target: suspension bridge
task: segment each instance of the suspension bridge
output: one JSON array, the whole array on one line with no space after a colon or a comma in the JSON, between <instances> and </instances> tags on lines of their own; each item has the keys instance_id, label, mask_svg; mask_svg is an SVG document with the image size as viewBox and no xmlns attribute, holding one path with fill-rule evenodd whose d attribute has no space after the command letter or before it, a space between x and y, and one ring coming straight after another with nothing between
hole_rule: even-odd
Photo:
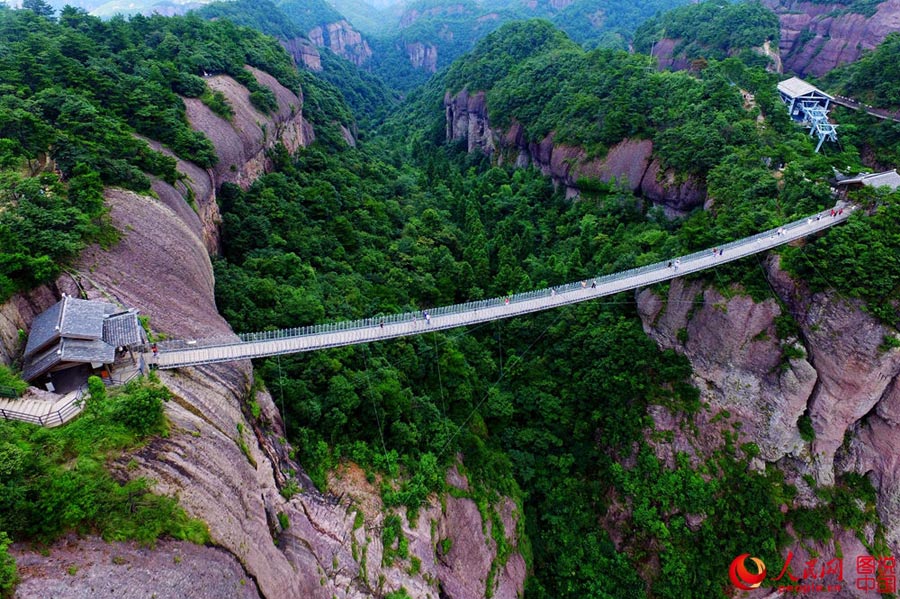
<instances>
[{"instance_id":1,"label":"suspension bridge","mask_svg":"<svg viewBox=\"0 0 900 599\"><path fill-rule=\"evenodd\" d=\"M672 259L621 272L513 295L429 309L377 317L256 333L237 335L229 339L183 340L161 342L144 358L157 369L169 369L298 353L410 336L504 319L595 299L651 285L711 268L774 248L829 228L846 220L854 210L854 206L840 204L834 208L743 239Z\"/></svg>"}]
</instances>

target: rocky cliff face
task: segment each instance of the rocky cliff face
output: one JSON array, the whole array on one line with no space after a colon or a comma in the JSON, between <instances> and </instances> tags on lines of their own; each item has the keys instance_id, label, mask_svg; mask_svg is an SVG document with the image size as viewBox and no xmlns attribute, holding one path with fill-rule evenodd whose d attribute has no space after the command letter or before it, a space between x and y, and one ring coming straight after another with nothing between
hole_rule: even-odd
<instances>
[{"instance_id":1,"label":"rocky cliff face","mask_svg":"<svg viewBox=\"0 0 900 599\"><path fill-rule=\"evenodd\" d=\"M446 119L446 137L448 141L465 141L468 151L481 151L489 155L500 164L513 164L518 167L533 165L552 178L555 185L563 186L568 197L574 197L579 193L578 182L584 178L608 182L613 180L656 203L661 204L674 214L683 213L703 204L706 198L706 188L703 182L692 177L684 181L677 180L674 173L664 170L657 159L653 157L653 146L650 140L624 140L610 149L605 157L599 158L589 157L583 149L556 143L552 132L538 143L526 140L522 125L514 122L506 132L495 131L490 125L484 92L470 93L464 90L453 96L447 93L444 100Z\"/></svg>"},{"instance_id":2,"label":"rocky cliff face","mask_svg":"<svg viewBox=\"0 0 900 599\"><path fill-rule=\"evenodd\" d=\"M889 330L859 308L859 303L825 293L813 293L779 269L777 256L766 262L767 277L778 297L759 303L739 294L729 298L700 282L672 281L665 298L645 289L636 296L644 328L661 346L683 353L693 365L696 386L711 409L700 416L704 433L699 440L683 436L662 452L679 450L694 453L706 443L709 449L715 444L715 428L739 422L742 439L758 444L762 461L778 464L801 490L808 488L801 475L812 475L819 484L831 485L837 476L850 471L867 474L878 492L878 510L894 554L900 547L900 477L897 469L900 458L900 422L895 411L900 401L900 350L878 349ZM786 312L797 322L796 333L779 340L775 319ZM809 415L816 438L811 442L802 440L796 423L803 413ZM722 424L709 426L710 420L723 410L731 416ZM789 358L784 354L787 347L801 348L805 358Z\"/></svg>"},{"instance_id":3,"label":"rocky cliff face","mask_svg":"<svg viewBox=\"0 0 900 599\"><path fill-rule=\"evenodd\" d=\"M361 33L353 28L345 19L337 22L315 27L306 33L315 46L328 48L333 52L358 66L362 66L372 55L372 51L367 41L363 39Z\"/></svg>"},{"instance_id":4,"label":"rocky cliff face","mask_svg":"<svg viewBox=\"0 0 900 599\"><path fill-rule=\"evenodd\" d=\"M874 48L891 32L900 29L900 0L887 0L878 4L875 14L869 17L856 13L848 12L845 5L840 3L826 4L797 0L764 0L763 4L777 13L780 21L780 53L786 70L805 75L821 76L837 66L857 60L864 51Z\"/></svg>"},{"instance_id":5,"label":"rocky cliff face","mask_svg":"<svg viewBox=\"0 0 900 599\"><path fill-rule=\"evenodd\" d=\"M280 40L281 44L292 57L297 64L301 64L311 71L318 72L322 71L321 57L317 48L310 40L304 37L287 40Z\"/></svg>"},{"instance_id":6,"label":"rocky cliff face","mask_svg":"<svg viewBox=\"0 0 900 599\"><path fill-rule=\"evenodd\" d=\"M438 57L438 48L432 44L425 44L421 42L412 42L405 45L406 54L412 66L418 69L422 69L435 74Z\"/></svg>"},{"instance_id":7,"label":"rocky cliff face","mask_svg":"<svg viewBox=\"0 0 900 599\"><path fill-rule=\"evenodd\" d=\"M265 597L269 599L377 597L404 586L417 597L464 599L484 596L488 579L493 581L493 596L513 599L523 591L525 562L517 552L500 565L488 522L483 522L474 500L434 497L411 524L404 519L404 533L421 568L413 569L411 559L384 563L380 529L385 516L376 491L360 476L335 483L342 497L316 492L298 464L290 462L281 419L268 393L252 393L252 364L243 362L159 373L175 397L165 406L171 434L154 440L113 464L118 476L152 478L158 493L177 495L188 513L207 522L214 543L223 550L167 544L151 560L129 544L62 540L46 555L33 554L23 547L17 554L23 560L21 597L47 596L82 597L102 592L107 596L208 597ZM182 164L189 179L184 189L157 184L159 199L113 188L105 193L112 221L123 239L108 251L93 246L84 252L71 272L51 285L15 297L0 308L0 347L5 362L15 355L19 329L27 330L34 316L53 304L62 292L79 293L136 307L151 318L152 328L183 339L234 335L215 309L208 231L201 216L205 209L213 212L216 186L224 180L247 185L266 168L263 150L278 140L292 150L311 140L311 130L303 119L301 100L262 72L253 74L278 95L279 113L269 119L253 110L246 90L228 78L211 78L210 85L226 94L236 113L231 123L192 103L188 110L190 121L213 139L223 163L209 172ZM497 506L514 547L517 514L509 502ZM290 477L303 489L288 500L279 491ZM136 568L111 566L105 555L119 555ZM72 564L80 574L65 578L65 592L56 582ZM251 398L262 408L259 420L252 417L246 405ZM215 582L191 575L197 569L217 573ZM439 541L450 538L452 548L445 556ZM196 212L186 205L190 198L198 204Z\"/></svg>"},{"instance_id":8,"label":"rocky cliff face","mask_svg":"<svg viewBox=\"0 0 900 599\"><path fill-rule=\"evenodd\" d=\"M465 6L461 4L448 4L441 6L436 6L429 8L415 8L405 11L400 18L400 28L405 28L410 26L423 17L431 18L445 16L450 16L464 14L467 10Z\"/></svg>"}]
</instances>

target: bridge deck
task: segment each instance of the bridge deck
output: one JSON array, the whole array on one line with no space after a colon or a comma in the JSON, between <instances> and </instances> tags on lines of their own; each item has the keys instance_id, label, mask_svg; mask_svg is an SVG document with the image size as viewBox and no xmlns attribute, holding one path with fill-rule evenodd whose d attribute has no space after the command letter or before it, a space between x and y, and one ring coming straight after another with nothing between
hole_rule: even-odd
<instances>
[{"instance_id":1,"label":"bridge deck","mask_svg":"<svg viewBox=\"0 0 900 599\"><path fill-rule=\"evenodd\" d=\"M831 210L787 224L782 227L720 246L721 254L714 254L712 248L674 259L669 267L668 261L605 276L515 295L508 298L498 298L438 308L425 312L412 312L377 318L343 322L243 336L242 340L225 341L181 341L160 343L158 356L147 358L161 369L265 357L303 352L421 334L431 331L449 329L512 317L585 301L647 286L759 253L828 228L846 220L852 212L853 206L840 207L833 217Z\"/></svg>"}]
</instances>

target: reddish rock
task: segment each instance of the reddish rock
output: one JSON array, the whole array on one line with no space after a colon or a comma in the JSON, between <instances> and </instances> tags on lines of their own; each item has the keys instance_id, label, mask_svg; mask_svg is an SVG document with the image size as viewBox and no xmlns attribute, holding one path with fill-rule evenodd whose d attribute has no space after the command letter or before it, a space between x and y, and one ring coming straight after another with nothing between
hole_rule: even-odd
<instances>
[{"instance_id":1,"label":"reddish rock","mask_svg":"<svg viewBox=\"0 0 900 599\"><path fill-rule=\"evenodd\" d=\"M900 30L900 0L887 0L879 4L874 15L870 17L847 11L845 5L840 3L822 4L799 0L764 0L763 4L776 12L780 21L780 52L785 69L803 75L822 76L837 66L857 60L864 51L874 49L889 33Z\"/></svg>"},{"instance_id":2,"label":"reddish rock","mask_svg":"<svg viewBox=\"0 0 900 599\"><path fill-rule=\"evenodd\" d=\"M471 94L465 89L455 95L445 94L444 103L446 115L446 138L451 141L466 140L468 152L479 150L491 156L500 164L512 164L518 167L535 166L552 179L555 185L564 187L567 197L578 196L578 181L583 178L608 182L612 180L634 192L639 192L651 201L662 204L674 214L681 214L703 204L706 198L706 184L694 177L678 179L672 171L660 172L659 162L652 157L653 146L651 141L626 139L610 148L606 155L599 158L589 157L582 148L556 143L553 131L537 143L526 140L522 125L514 120L506 132L495 131L490 125L484 91Z\"/></svg>"},{"instance_id":3,"label":"reddish rock","mask_svg":"<svg viewBox=\"0 0 900 599\"><path fill-rule=\"evenodd\" d=\"M316 46L330 49L333 52L358 66L362 66L372 55L372 51L368 43L362 36L360 32L354 29L348 21L343 20L336 22L317 26L307 32L307 36Z\"/></svg>"},{"instance_id":4,"label":"reddish rock","mask_svg":"<svg viewBox=\"0 0 900 599\"><path fill-rule=\"evenodd\" d=\"M712 410L700 415L706 424L722 410L727 410L735 422L741 422L743 434L758 445L763 459L774 462L787 455L804 455L807 451L795 423L803 413L817 380L817 373L805 359L791 360L787 368L781 368L782 352L775 332L774 318L782 313L774 299L759 303L740 295L727 299L714 289L706 288L701 282L676 279L671 282L667 298L661 298L649 289L638 293L638 310L647 333L663 348L671 348L684 354L691 362L697 387ZM673 446L672 450L685 451L696 444L697 439L688 438L681 448Z\"/></svg>"},{"instance_id":5,"label":"reddish rock","mask_svg":"<svg viewBox=\"0 0 900 599\"><path fill-rule=\"evenodd\" d=\"M161 540L152 549L132 543L107 543L94 537L82 538L70 536L55 543L44 551L34 551L17 544L12 552L23 580L16 590L15 599L81 599L88 597L99 599L144 599L148 597L159 599L259 599L260 595L255 583L234 556L219 548L198 546L184 541Z\"/></svg>"},{"instance_id":6,"label":"reddish rock","mask_svg":"<svg viewBox=\"0 0 900 599\"><path fill-rule=\"evenodd\" d=\"M297 64L302 64L307 68L315 72L322 72L321 57L316 46L307 38L300 37L287 40L280 40L281 44L292 57Z\"/></svg>"},{"instance_id":7,"label":"reddish rock","mask_svg":"<svg viewBox=\"0 0 900 599\"><path fill-rule=\"evenodd\" d=\"M231 182L246 188L270 167L264 152L280 142L291 152L312 142L314 137L312 128L303 117L301 96L283 86L269 74L251 67L246 67L259 83L273 91L277 101L277 111L269 116L261 113L250 103L250 91L229 76L214 76L206 79L209 88L224 94L234 113L230 121L215 114L197 98L184 99L188 120L193 128L203 132L213 144L220 159L213 169L214 188L218 189L223 182Z\"/></svg>"},{"instance_id":8,"label":"reddish rock","mask_svg":"<svg viewBox=\"0 0 900 599\"><path fill-rule=\"evenodd\" d=\"M438 48L432 44L424 44L421 42L413 42L405 44L406 53L409 60L413 67L432 73L436 73L436 68L438 56Z\"/></svg>"},{"instance_id":9,"label":"reddish rock","mask_svg":"<svg viewBox=\"0 0 900 599\"><path fill-rule=\"evenodd\" d=\"M751 441L759 445L761 458L784 469L787 479L800 489L799 505L815 506L820 501L802 478L808 473L822 485L831 485L842 472L866 473L877 490L877 507L892 553L900 552L900 416L900 349L879 350L885 335L896 334L862 310L859 304L831 293L813 293L780 270L776 256L764 264L773 289L799 326L801 344L808 357L790 360L784 369L775 331L775 319L783 309L772 299L758 304L738 295L727 299L699 282L671 281L667 298L660 298L648 289L638 293L638 308L646 330L660 346L684 353L692 363L696 386L712 409L697 416L700 435L686 435L676 419L660 408L650 411L658 430L673 431L673 442L654 445L662 458L673 464L675 451L683 451L700 459L716 448L710 417L727 408L733 422L740 423L741 442ZM796 422L805 411L810 417L816 438L810 443L800 439Z\"/></svg>"}]
</instances>

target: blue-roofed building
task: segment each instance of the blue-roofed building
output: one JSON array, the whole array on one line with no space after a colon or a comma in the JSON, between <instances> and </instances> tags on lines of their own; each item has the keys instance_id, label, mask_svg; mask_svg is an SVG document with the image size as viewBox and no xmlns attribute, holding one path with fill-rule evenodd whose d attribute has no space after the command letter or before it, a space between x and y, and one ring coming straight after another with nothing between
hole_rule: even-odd
<instances>
[{"instance_id":1,"label":"blue-roofed building","mask_svg":"<svg viewBox=\"0 0 900 599\"><path fill-rule=\"evenodd\" d=\"M79 299L64 295L61 301L38 316L33 322L24 353L24 379L35 384L47 383L56 372L78 367L89 369L107 369L115 362L118 355L144 343L146 339L138 318L138 310L123 310L107 302Z\"/></svg>"}]
</instances>

